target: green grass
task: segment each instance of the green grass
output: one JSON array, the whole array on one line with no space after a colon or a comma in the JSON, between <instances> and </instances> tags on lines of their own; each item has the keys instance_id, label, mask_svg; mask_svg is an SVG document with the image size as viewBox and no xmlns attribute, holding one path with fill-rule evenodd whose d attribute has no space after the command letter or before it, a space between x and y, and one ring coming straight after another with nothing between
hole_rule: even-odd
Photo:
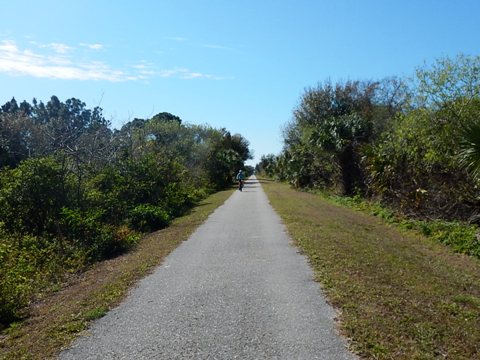
<instances>
[{"instance_id":1,"label":"green grass","mask_svg":"<svg viewBox=\"0 0 480 360\"><path fill-rule=\"evenodd\" d=\"M292 237L309 258L317 277L332 304L339 310L341 331L350 339L352 349L365 358L378 359L480 359L480 261L473 257L454 253L452 249L415 231L402 230L386 223L384 219L340 206L317 195L293 190L286 185L264 181L263 186L273 206L281 216ZM388 218L388 212L381 217Z\"/></svg>"},{"instance_id":2,"label":"green grass","mask_svg":"<svg viewBox=\"0 0 480 360\"><path fill-rule=\"evenodd\" d=\"M405 230L415 230L426 236L451 247L456 252L474 256L480 259L480 242L477 238L478 226L456 221L432 220L426 220L410 219L395 213L376 202L363 199L359 196L349 197L318 193L323 199L357 210L382 218L387 223L396 225L399 228Z\"/></svg>"},{"instance_id":3,"label":"green grass","mask_svg":"<svg viewBox=\"0 0 480 360\"><path fill-rule=\"evenodd\" d=\"M106 314L108 310L106 307L102 306L95 308L85 313L85 319L88 321L94 320L102 317Z\"/></svg>"},{"instance_id":4,"label":"green grass","mask_svg":"<svg viewBox=\"0 0 480 360\"><path fill-rule=\"evenodd\" d=\"M32 305L30 311L30 316L22 322L14 323L0 334L0 359L52 359L80 333L87 329L89 321L102 317L110 309L118 304L125 296L130 288L139 280L159 265L168 254L191 235L196 228L205 221L207 217L231 195L232 189L214 194L203 201L187 215L174 220L168 228L151 234L142 239L136 248L128 253L119 257L99 263L78 277L70 279L70 283L55 293L51 293L40 302Z\"/></svg>"}]
</instances>

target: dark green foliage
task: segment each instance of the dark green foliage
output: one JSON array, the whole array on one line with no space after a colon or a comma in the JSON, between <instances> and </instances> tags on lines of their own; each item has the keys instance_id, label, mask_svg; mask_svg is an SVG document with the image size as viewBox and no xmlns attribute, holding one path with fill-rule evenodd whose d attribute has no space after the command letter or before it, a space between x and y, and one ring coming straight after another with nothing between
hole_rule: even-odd
<instances>
[{"instance_id":1,"label":"dark green foliage","mask_svg":"<svg viewBox=\"0 0 480 360\"><path fill-rule=\"evenodd\" d=\"M416 91L417 102L416 107L407 112L398 115L390 128L386 130L372 148L366 148L365 162L372 192L379 195L386 201L400 207L407 213L418 216L452 219L466 219L477 211L479 195L478 184L475 175L475 125L480 117L480 83L478 77L480 58L459 56L456 60L440 59L432 66L417 70L418 87Z\"/></svg>"},{"instance_id":2,"label":"dark green foliage","mask_svg":"<svg viewBox=\"0 0 480 360\"><path fill-rule=\"evenodd\" d=\"M127 234L122 233L118 227L102 222L101 219L102 211L98 210L80 211L82 210L63 208L61 216L61 226L63 230L62 236L70 243L70 247L74 249L79 249L85 254L89 261L96 261L114 256L120 254L129 249L136 243L137 238L136 234L127 229Z\"/></svg>"},{"instance_id":3,"label":"dark green foliage","mask_svg":"<svg viewBox=\"0 0 480 360\"><path fill-rule=\"evenodd\" d=\"M152 118L152 121L169 122L173 122L178 124L179 126L182 122L182 120L177 116L171 114L167 112L161 112L163 113L159 113Z\"/></svg>"},{"instance_id":4,"label":"dark green foliage","mask_svg":"<svg viewBox=\"0 0 480 360\"><path fill-rule=\"evenodd\" d=\"M117 224L121 224L126 215L126 209L128 204L123 193L124 184L126 181L121 172L117 167L109 166L103 169L97 174L86 182L85 200L89 207L98 209L102 209L101 220L108 223Z\"/></svg>"},{"instance_id":5,"label":"dark green foliage","mask_svg":"<svg viewBox=\"0 0 480 360\"><path fill-rule=\"evenodd\" d=\"M260 162L256 165L255 169L257 173L263 173L269 177L271 177L275 176L276 172L276 163L277 159L275 155L273 154L269 154L267 155L263 155L261 158Z\"/></svg>"},{"instance_id":6,"label":"dark green foliage","mask_svg":"<svg viewBox=\"0 0 480 360\"><path fill-rule=\"evenodd\" d=\"M365 149L365 164L369 177L369 187L371 192L380 195L386 202L402 209L405 213L417 216L425 216L444 217L449 219L466 218L471 215L477 195L476 187L473 179L461 168L457 158L460 137L459 132L449 130L450 124L444 120L438 125L440 113L424 110L415 110L406 115L399 115L390 131L384 133L381 139L370 148Z\"/></svg>"},{"instance_id":7,"label":"dark green foliage","mask_svg":"<svg viewBox=\"0 0 480 360\"><path fill-rule=\"evenodd\" d=\"M200 199L197 192L188 182L188 176L184 167L176 161L173 161L167 157L160 157L152 155L146 155L136 160L128 160L120 162L116 167L107 167L88 183L88 192L86 196L88 207L103 209L101 219L110 223L119 224L132 217L132 211L139 205L150 205L164 209L168 216L178 216L184 211ZM163 222L161 226L157 227L153 223L147 226L151 230L163 227L167 224Z\"/></svg>"},{"instance_id":8,"label":"dark green foliage","mask_svg":"<svg viewBox=\"0 0 480 360\"><path fill-rule=\"evenodd\" d=\"M137 229L141 231L150 231L163 228L168 225L170 218L169 214L164 209L159 206L148 204L141 204L132 209L129 213L129 221L133 228Z\"/></svg>"},{"instance_id":9,"label":"dark green foliage","mask_svg":"<svg viewBox=\"0 0 480 360\"><path fill-rule=\"evenodd\" d=\"M380 117L381 111L375 111L377 107L386 106L385 104L376 104L376 95L380 90L380 83L356 82L349 81L343 84L337 84L333 86L329 81L313 89L308 89L302 97L300 104L294 111L294 118L284 132L285 146L285 155L289 160L284 163L287 167L286 171L288 180L300 187L333 186L348 195L360 191L364 191L364 177L360 162L362 145L369 142L375 136L373 123L375 119Z\"/></svg>"},{"instance_id":10,"label":"dark green foliage","mask_svg":"<svg viewBox=\"0 0 480 360\"><path fill-rule=\"evenodd\" d=\"M19 111L19 107L14 97L9 101L8 101L3 105L1 107L1 112L6 113L16 113Z\"/></svg>"},{"instance_id":11,"label":"dark green foliage","mask_svg":"<svg viewBox=\"0 0 480 360\"><path fill-rule=\"evenodd\" d=\"M248 141L238 134L232 135L224 129L216 133L212 133L208 138L209 148L207 160L203 165L209 179L210 186L216 190L223 189L232 184L233 176L237 173L239 169L243 169L245 161L252 158L248 146Z\"/></svg>"},{"instance_id":12,"label":"dark green foliage","mask_svg":"<svg viewBox=\"0 0 480 360\"><path fill-rule=\"evenodd\" d=\"M34 158L26 160L15 169L3 169L0 173L0 217L8 230L21 233L29 233L37 235L46 233L53 234L58 232L58 220L62 208L69 205L73 189L71 179L63 168L55 159L51 158Z\"/></svg>"},{"instance_id":13,"label":"dark green foliage","mask_svg":"<svg viewBox=\"0 0 480 360\"><path fill-rule=\"evenodd\" d=\"M27 158L32 150L28 139L32 133L32 120L20 113L0 113L0 168L6 166L16 166L21 161Z\"/></svg>"},{"instance_id":14,"label":"dark green foliage","mask_svg":"<svg viewBox=\"0 0 480 360\"><path fill-rule=\"evenodd\" d=\"M255 173L255 167L248 165L246 165L245 168L245 174L247 178Z\"/></svg>"},{"instance_id":15,"label":"dark green foliage","mask_svg":"<svg viewBox=\"0 0 480 360\"><path fill-rule=\"evenodd\" d=\"M431 237L440 242L453 248L457 252L475 256L480 259L480 243L476 234L477 230L477 226L467 225L457 222L453 222L435 221L431 222L421 221L414 222L416 228L420 228L424 234Z\"/></svg>"},{"instance_id":16,"label":"dark green foliage","mask_svg":"<svg viewBox=\"0 0 480 360\"><path fill-rule=\"evenodd\" d=\"M55 248L55 245L39 237L27 235L22 236L10 234L0 225L0 262L1 266L0 277L0 329L6 324L20 318L24 315L24 309L30 302L33 295L50 281L61 268Z\"/></svg>"},{"instance_id":17,"label":"dark green foliage","mask_svg":"<svg viewBox=\"0 0 480 360\"><path fill-rule=\"evenodd\" d=\"M468 123L464 128L461 134L462 139L461 139L459 156L460 160L460 165L470 171L472 175L476 180L480 180L480 120L477 119L476 121L472 121Z\"/></svg>"}]
</instances>

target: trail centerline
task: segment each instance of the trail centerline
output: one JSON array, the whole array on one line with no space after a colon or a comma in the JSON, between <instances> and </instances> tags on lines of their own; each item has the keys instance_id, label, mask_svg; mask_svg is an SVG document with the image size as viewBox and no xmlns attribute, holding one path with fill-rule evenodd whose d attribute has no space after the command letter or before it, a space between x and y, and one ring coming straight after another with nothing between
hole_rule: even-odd
<instances>
[{"instance_id":1,"label":"trail centerline","mask_svg":"<svg viewBox=\"0 0 480 360\"><path fill-rule=\"evenodd\" d=\"M94 323L86 336L81 337L67 350L60 354L60 359L290 359L356 359L346 348L345 340L337 334L334 321L335 312L325 301L306 259L292 246L279 217L272 208L258 181L254 177L246 182L243 192L237 191L202 224L193 235L166 258L163 264L152 274L143 279L122 304Z\"/></svg>"}]
</instances>

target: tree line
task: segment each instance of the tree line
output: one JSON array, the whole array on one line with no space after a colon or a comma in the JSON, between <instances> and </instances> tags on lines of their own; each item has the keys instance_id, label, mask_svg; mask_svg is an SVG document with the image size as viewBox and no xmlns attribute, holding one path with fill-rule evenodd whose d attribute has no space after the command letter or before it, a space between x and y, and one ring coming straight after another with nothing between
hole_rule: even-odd
<instances>
[{"instance_id":1,"label":"tree line","mask_svg":"<svg viewBox=\"0 0 480 360\"><path fill-rule=\"evenodd\" d=\"M417 69L415 76L409 79L395 77L374 81L352 80L334 83L327 81L305 90L293 112L292 120L283 129L284 146L281 154L264 155L256 170L289 182L297 187L322 189L346 195L379 200L383 203L411 217L426 219L462 220L473 219L478 211L480 202L480 56L459 55L454 58L439 58L431 65L425 65Z\"/></svg>"},{"instance_id":2,"label":"tree line","mask_svg":"<svg viewBox=\"0 0 480 360\"><path fill-rule=\"evenodd\" d=\"M149 119L135 119L114 130L98 106L90 110L83 101L73 98L62 102L55 95L46 103L33 99L31 104L26 101L19 103L13 98L0 108L0 328L23 315L25 308L38 292L59 279L67 272L75 272L94 262L114 256L133 247L142 233L162 228L211 192L225 188L232 184L234 174L251 156L248 141L239 134L232 134L225 129L216 129L208 126L184 124L179 117L165 112L156 115Z\"/></svg>"}]
</instances>

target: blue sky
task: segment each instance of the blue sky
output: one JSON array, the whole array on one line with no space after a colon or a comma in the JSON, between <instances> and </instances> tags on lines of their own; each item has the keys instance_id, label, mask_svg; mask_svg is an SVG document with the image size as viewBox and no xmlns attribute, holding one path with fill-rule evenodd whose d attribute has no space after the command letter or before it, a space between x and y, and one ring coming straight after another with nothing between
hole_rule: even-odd
<instances>
[{"instance_id":1,"label":"blue sky","mask_svg":"<svg viewBox=\"0 0 480 360\"><path fill-rule=\"evenodd\" d=\"M256 157L251 163L256 163L263 154L280 152L282 145L281 129L291 118L292 112L305 88L327 80L374 80L389 76L411 76L419 65L431 64L436 58L460 54L480 56L480 0L336 0L237 0L116 0L76 0L10 1L0 0L0 105L14 97L19 101L37 99L47 102L52 94L64 101L72 97L82 100L91 108L98 105L116 128L136 117L147 118L164 111L178 115L187 123L224 127L233 133L240 133L249 140Z\"/></svg>"}]
</instances>

